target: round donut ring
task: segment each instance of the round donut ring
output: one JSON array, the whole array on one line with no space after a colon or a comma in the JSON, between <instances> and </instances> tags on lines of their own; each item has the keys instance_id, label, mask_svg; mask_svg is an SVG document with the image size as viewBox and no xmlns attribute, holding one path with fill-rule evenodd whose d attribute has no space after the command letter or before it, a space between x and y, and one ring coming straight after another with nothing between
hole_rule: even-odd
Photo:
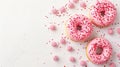
<instances>
[{"instance_id":1,"label":"round donut ring","mask_svg":"<svg viewBox=\"0 0 120 67\"><path fill-rule=\"evenodd\" d=\"M80 14L80 15L77 14L75 15L70 18L69 19L67 26L67 33L71 40L76 41L84 41L91 35L93 27L92 28L91 20L90 20L85 16Z\"/></svg>"},{"instance_id":2,"label":"round donut ring","mask_svg":"<svg viewBox=\"0 0 120 67\"><path fill-rule=\"evenodd\" d=\"M112 54L112 47L108 40L107 40L103 38L96 38L94 39L88 44L86 52L87 53L87 57L88 57L90 61L96 64L102 64L108 61L110 58Z\"/></svg>"},{"instance_id":3,"label":"round donut ring","mask_svg":"<svg viewBox=\"0 0 120 67\"><path fill-rule=\"evenodd\" d=\"M90 15L93 21L93 22L96 26L103 27L108 26L114 22L117 12L117 11L115 7L111 2L107 1L100 1L102 2L98 1L92 8L90 11Z\"/></svg>"}]
</instances>

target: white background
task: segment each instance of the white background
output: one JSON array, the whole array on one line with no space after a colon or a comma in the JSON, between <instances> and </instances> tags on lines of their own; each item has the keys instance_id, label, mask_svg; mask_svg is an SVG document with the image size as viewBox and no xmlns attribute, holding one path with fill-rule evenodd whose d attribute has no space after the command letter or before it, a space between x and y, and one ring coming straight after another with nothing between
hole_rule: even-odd
<instances>
[{"instance_id":1,"label":"white background","mask_svg":"<svg viewBox=\"0 0 120 67\"><path fill-rule=\"evenodd\" d=\"M80 48L80 53L78 54L75 53L77 52L69 53L66 50L66 46L62 46L62 48L60 49L53 49L49 44L45 44L52 38L56 40L54 41L59 41L61 36L61 34L64 30L62 27L61 19L64 20L63 21L67 19L67 15L65 19L64 18L55 18L55 16L50 16L49 14L52 6L56 6L56 8L60 8L60 7L68 2L68 0L0 0L0 67L64 67L62 66L66 65L66 67L74 67L71 65L76 65L76 67L80 67L79 60L75 63L74 64L70 62L69 63L68 57L71 56L75 56L77 60L79 57L79 56L83 56L82 59L83 60L87 60L87 58L85 54L85 50L81 49L86 46L85 45L87 43L81 43L82 45L76 45L80 43L73 42L71 44L75 49ZM120 65L115 52L120 52L120 48L116 45L119 44L120 40L120 35L117 34L116 31L114 35L108 35L107 32L106 32L109 27L106 27L108 28L103 28L99 34L101 34L104 32L106 35L106 39L109 39L112 44L113 48L113 54L112 61L116 63L117 67ZM47 27L51 24L48 22L53 22L53 21L61 24L56 32L52 32L47 29L44 25L47 25ZM119 18L120 10L119 11L120 5L120 0L111 0L112 3L117 4L119 5L117 6L116 6L118 14L117 15L117 19L115 20L115 24L117 22L120 22L118 18ZM57 63L52 60L52 58L55 54L56 55L60 56L60 61L58 62ZM73 10L69 10L69 13L75 14L78 13L86 14L87 16L87 13ZM96 65L89 62L88 65L88 67L103 67L103 65ZM114 28L115 31L117 27L119 27L120 25L111 25L110 27ZM94 3L94 1L92 0L90 2L87 6L90 7L88 6ZM49 19L47 19L43 16L49 16ZM51 56L50 52L54 53ZM104 65L109 65L109 61L108 63ZM77 7L79 8L79 3ZM96 30L98 29L100 28L96 28ZM97 35L98 37L100 36L98 35Z\"/></svg>"}]
</instances>

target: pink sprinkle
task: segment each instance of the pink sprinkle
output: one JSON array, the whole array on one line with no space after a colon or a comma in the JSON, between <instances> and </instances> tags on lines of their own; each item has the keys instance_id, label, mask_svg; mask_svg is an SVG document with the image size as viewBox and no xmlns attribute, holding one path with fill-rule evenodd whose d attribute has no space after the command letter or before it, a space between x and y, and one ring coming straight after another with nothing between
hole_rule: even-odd
<instances>
[{"instance_id":1,"label":"pink sprinkle","mask_svg":"<svg viewBox=\"0 0 120 67\"><path fill-rule=\"evenodd\" d=\"M65 7L61 7L60 10L61 14L62 13L66 12L66 8Z\"/></svg>"},{"instance_id":2,"label":"pink sprinkle","mask_svg":"<svg viewBox=\"0 0 120 67\"><path fill-rule=\"evenodd\" d=\"M109 28L108 30L108 34L112 35L114 33L112 28Z\"/></svg>"},{"instance_id":3,"label":"pink sprinkle","mask_svg":"<svg viewBox=\"0 0 120 67\"><path fill-rule=\"evenodd\" d=\"M60 41L61 44L66 44L66 41L63 37Z\"/></svg>"},{"instance_id":4,"label":"pink sprinkle","mask_svg":"<svg viewBox=\"0 0 120 67\"><path fill-rule=\"evenodd\" d=\"M115 63L114 62L110 63L109 67L110 66L111 67L116 67Z\"/></svg>"},{"instance_id":5,"label":"pink sprinkle","mask_svg":"<svg viewBox=\"0 0 120 67\"><path fill-rule=\"evenodd\" d=\"M57 15L59 14L58 10L54 8L52 10L52 14Z\"/></svg>"},{"instance_id":6,"label":"pink sprinkle","mask_svg":"<svg viewBox=\"0 0 120 67\"><path fill-rule=\"evenodd\" d=\"M57 43L56 42L52 42L52 44L50 44L54 47L58 47Z\"/></svg>"},{"instance_id":7,"label":"pink sprinkle","mask_svg":"<svg viewBox=\"0 0 120 67\"><path fill-rule=\"evenodd\" d=\"M74 3L78 3L80 1L78 0L73 0Z\"/></svg>"},{"instance_id":8,"label":"pink sprinkle","mask_svg":"<svg viewBox=\"0 0 120 67\"><path fill-rule=\"evenodd\" d=\"M53 31L56 30L56 26L54 25L50 25L49 29Z\"/></svg>"},{"instance_id":9,"label":"pink sprinkle","mask_svg":"<svg viewBox=\"0 0 120 67\"><path fill-rule=\"evenodd\" d=\"M117 56L120 61L120 53L118 53Z\"/></svg>"},{"instance_id":10,"label":"pink sprinkle","mask_svg":"<svg viewBox=\"0 0 120 67\"><path fill-rule=\"evenodd\" d=\"M55 61L59 61L59 57L58 56L54 56L53 59Z\"/></svg>"},{"instance_id":11,"label":"pink sprinkle","mask_svg":"<svg viewBox=\"0 0 120 67\"><path fill-rule=\"evenodd\" d=\"M70 57L70 59L68 59L72 62L76 62L75 58L74 57Z\"/></svg>"},{"instance_id":12,"label":"pink sprinkle","mask_svg":"<svg viewBox=\"0 0 120 67\"><path fill-rule=\"evenodd\" d=\"M68 2L68 8L72 9L76 7L75 6L74 4L70 2L69 4Z\"/></svg>"},{"instance_id":13,"label":"pink sprinkle","mask_svg":"<svg viewBox=\"0 0 120 67\"><path fill-rule=\"evenodd\" d=\"M87 66L86 61L81 61L80 64L82 66Z\"/></svg>"},{"instance_id":14,"label":"pink sprinkle","mask_svg":"<svg viewBox=\"0 0 120 67\"><path fill-rule=\"evenodd\" d=\"M69 52L73 51L73 47L72 46L68 46L67 49Z\"/></svg>"},{"instance_id":15,"label":"pink sprinkle","mask_svg":"<svg viewBox=\"0 0 120 67\"><path fill-rule=\"evenodd\" d=\"M120 34L120 28L117 28L117 33Z\"/></svg>"},{"instance_id":16,"label":"pink sprinkle","mask_svg":"<svg viewBox=\"0 0 120 67\"><path fill-rule=\"evenodd\" d=\"M80 6L85 9L86 9L86 3L84 2L80 2Z\"/></svg>"}]
</instances>

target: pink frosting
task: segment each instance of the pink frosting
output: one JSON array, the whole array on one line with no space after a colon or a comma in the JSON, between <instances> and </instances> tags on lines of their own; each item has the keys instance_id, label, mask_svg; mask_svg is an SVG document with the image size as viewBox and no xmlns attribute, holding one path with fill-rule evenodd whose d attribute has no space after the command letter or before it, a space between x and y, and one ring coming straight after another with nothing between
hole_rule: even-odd
<instances>
[{"instance_id":1,"label":"pink frosting","mask_svg":"<svg viewBox=\"0 0 120 67\"><path fill-rule=\"evenodd\" d=\"M93 20L93 23L95 23L95 25L101 26L104 27L102 26L107 26L113 23L115 19L117 12L115 7L111 2L107 1L103 1L99 2L99 0L93 7L91 10L91 16Z\"/></svg>"},{"instance_id":2,"label":"pink frosting","mask_svg":"<svg viewBox=\"0 0 120 67\"><path fill-rule=\"evenodd\" d=\"M82 15L77 15L76 13L76 15L70 18L67 26L68 34L70 36L71 40L78 41L84 41L85 40L91 35L93 27L92 26L91 22L86 16Z\"/></svg>"},{"instance_id":3,"label":"pink frosting","mask_svg":"<svg viewBox=\"0 0 120 67\"><path fill-rule=\"evenodd\" d=\"M97 38L93 39L88 45L87 50L87 55L88 57L93 63L98 64L102 64L108 61L110 58L112 54L112 49L111 45L108 40L107 40L103 38ZM99 51L101 53L98 54L97 52L99 47L100 48L103 50Z\"/></svg>"}]
</instances>

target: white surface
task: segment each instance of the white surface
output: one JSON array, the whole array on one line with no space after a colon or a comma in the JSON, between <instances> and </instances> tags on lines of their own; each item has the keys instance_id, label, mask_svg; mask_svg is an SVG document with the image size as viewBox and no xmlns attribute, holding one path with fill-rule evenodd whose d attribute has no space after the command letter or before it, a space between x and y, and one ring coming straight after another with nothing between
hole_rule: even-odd
<instances>
[{"instance_id":1,"label":"white surface","mask_svg":"<svg viewBox=\"0 0 120 67\"><path fill-rule=\"evenodd\" d=\"M80 50L79 54L76 54L76 52L70 53L66 51L66 46L64 46L63 44L61 49L54 49L48 44L47 46L46 42L47 42L52 38L56 40L54 41L59 41L62 31L64 34L64 29L62 23L59 23L62 21L67 19L67 16L66 16L62 18L56 18L53 16L49 15L49 13L52 6L56 6L56 8L58 8L67 3L69 1L67 0L0 0L0 67L62 67L65 65L68 67L72 67L72 65L76 65L76 67L79 67L79 61L78 59L76 63L73 64L69 62L68 57L71 56L75 56L77 60L81 55L82 57L83 55L82 60L87 60L87 58L85 54L85 50L81 49L82 48L86 46L84 45L76 45L80 43L72 42L71 46L73 46L77 51L77 48L80 48ZM118 35L115 31L115 34L111 36L109 35L105 36L107 40L108 38L112 44L113 48L113 51L119 52L120 50L118 46L117 48L117 43L119 43L120 42L119 37L120 39L120 35ZM61 24L56 32L53 32L49 31L45 26L44 28L45 23L48 27L50 23L48 22L53 22L53 21ZM118 3L118 6L116 6L118 14L115 22L120 22L118 18L119 18L120 10L119 11L120 6L119 1L120 3L120 0L111 0L114 4ZM52 60L52 56L54 56L55 55L59 55L60 57L60 61L56 63ZM115 53L112 58L115 63L116 61L117 67L120 65L118 62L120 62L119 61L115 55ZM96 65L89 62L88 65L88 67L103 67L103 65ZM69 13L79 13L88 14L83 12L73 10L70 10ZM106 32L108 28L105 28L100 31L102 31L106 34L108 33ZM120 26L120 25L113 25L109 27L115 27L115 29ZM49 19L45 19L46 14L48 16L49 16ZM89 5L87 6L91 5L93 0L91 0ZM50 55L50 52L54 53L52 54L54 55ZM78 9L79 5L79 3L77 7ZM84 44L86 43L82 43L80 44Z\"/></svg>"}]
</instances>

